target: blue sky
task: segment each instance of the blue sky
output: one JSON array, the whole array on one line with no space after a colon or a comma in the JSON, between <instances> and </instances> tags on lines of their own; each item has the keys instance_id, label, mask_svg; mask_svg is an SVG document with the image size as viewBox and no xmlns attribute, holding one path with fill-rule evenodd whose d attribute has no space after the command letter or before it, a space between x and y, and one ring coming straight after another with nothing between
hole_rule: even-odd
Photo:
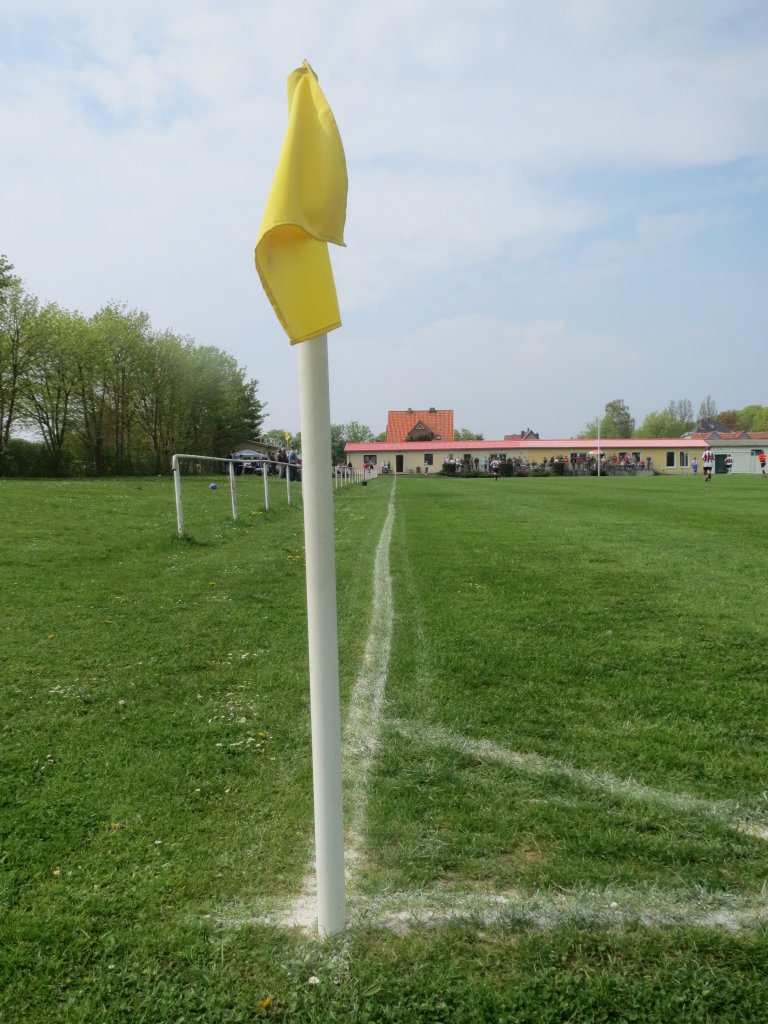
<instances>
[{"instance_id":1,"label":"blue sky","mask_svg":"<svg viewBox=\"0 0 768 1024\"><path fill-rule=\"evenodd\" d=\"M720 409L768 402L764 371L768 349L768 9L763 0L515 0L295 0L153 0L125 0L113 6L88 0L6 0L0 9L0 245L35 295L89 315L113 299L147 311L158 330L169 329L230 351L259 383L272 428L299 429L296 357L260 289L252 249L286 125L285 79L304 57L311 61L337 118L347 154L350 184L345 248L332 251L344 326L330 335L332 419L384 429L388 408L452 407L457 424L496 438L529 426L549 437L572 436L610 400L624 398L638 422L673 399L714 397Z\"/></svg>"}]
</instances>

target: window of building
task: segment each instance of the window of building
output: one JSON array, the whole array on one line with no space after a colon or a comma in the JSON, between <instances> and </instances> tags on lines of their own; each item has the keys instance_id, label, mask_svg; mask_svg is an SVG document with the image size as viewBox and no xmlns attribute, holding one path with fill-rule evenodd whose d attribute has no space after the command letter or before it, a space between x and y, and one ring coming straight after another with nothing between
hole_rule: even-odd
<instances>
[{"instance_id":1,"label":"window of building","mask_svg":"<svg viewBox=\"0 0 768 1024\"><path fill-rule=\"evenodd\" d=\"M689 453L681 451L679 454L679 464L680 468L688 468L689 464Z\"/></svg>"},{"instance_id":2,"label":"window of building","mask_svg":"<svg viewBox=\"0 0 768 1024\"><path fill-rule=\"evenodd\" d=\"M666 451L666 468L674 468L675 464L675 451Z\"/></svg>"},{"instance_id":3,"label":"window of building","mask_svg":"<svg viewBox=\"0 0 768 1024\"><path fill-rule=\"evenodd\" d=\"M377 454L368 454L365 458L369 465L377 465Z\"/></svg>"},{"instance_id":4,"label":"window of building","mask_svg":"<svg viewBox=\"0 0 768 1024\"><path fill-rule=\"evenodd\" d=\"M433 466L433 453L425 453L424 458L424 464L429 466Z\"/></svg>"}]
</instances>

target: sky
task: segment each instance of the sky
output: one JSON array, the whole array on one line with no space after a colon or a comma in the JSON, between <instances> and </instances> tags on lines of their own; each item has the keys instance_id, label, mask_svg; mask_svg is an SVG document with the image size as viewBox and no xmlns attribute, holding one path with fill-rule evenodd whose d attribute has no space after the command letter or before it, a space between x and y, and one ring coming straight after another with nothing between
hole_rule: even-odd
<instances>
[{"instance_id":1,"label":"sky","mask_svg":"<svg viewBox=\"0 0 768 1024\"><path fill-rule=\"evenodd\" d=\"M350 178L344 247L330 247L344 326L329 335L332 421L385 429L388 409L453 408L456 424L495 439L530 427L549 439L574 436L615 398L625 400L637 422L674 400L713 397L719 410L768 403L768 8L763 0L215 0L3 0L0 11L0 247L34 296L89 316L111 301L148 312L154 327L224 349L258 382L269 429L299 430L298 358L273 313L253 266L254 245L287 123L286 78L306 57L337 117Z\"/></svg>"}]
</instances>

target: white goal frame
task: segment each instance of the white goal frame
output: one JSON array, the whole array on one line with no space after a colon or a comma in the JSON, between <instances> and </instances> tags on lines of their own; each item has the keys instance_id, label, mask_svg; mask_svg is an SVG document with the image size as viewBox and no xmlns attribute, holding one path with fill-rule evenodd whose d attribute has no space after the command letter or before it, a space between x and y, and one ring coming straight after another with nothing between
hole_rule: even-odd
<instances>
[{"instance_id":1,"label":"white goal frame","mask_svg":"<svg viewBox=\"0 0 768 1024\"><path fill-rule=\"evenodd\" d=\"M238 517L235 465L249 460L261 466L264 486L264 498L265 510L269 510L269 488L267 468L269 460L215 457L192 454L175 453L172 457L172 469L174 484L178 535L182 538L185 534L181 479L181 460L219 464L227 464L228 470L232 516L234 522ZM377 477L375 467L364 470L348 469L346 465L332 469L336 489L357 482L366 482ZM285 467L285 475L288 505L292 504L291 492L292 472L297 467L289 463L272 460L272 464Z\"/></svg>"},{"instance_id":2,"label":"white goal frame","mask_svg":"<svg viewBox=\"0 0 768 1024\"><path fill-rule=\"evenodd\" d=\"M264 496L265 510L269 510L269 488L267 468L269 460L248 460L177 453L172 456L172 471L174 479L174 485L176 506L177 530L180 537L185 536L183 506L181 482L181 460L193 462L203 462L228 465L232 518L235 522L238 517L235 465L244 461L252 461L261 465L264 488ZM277 466L286 465L287 501L291 505L291 476L289 463L276 462Z\"/></svg>"}]
</instances>

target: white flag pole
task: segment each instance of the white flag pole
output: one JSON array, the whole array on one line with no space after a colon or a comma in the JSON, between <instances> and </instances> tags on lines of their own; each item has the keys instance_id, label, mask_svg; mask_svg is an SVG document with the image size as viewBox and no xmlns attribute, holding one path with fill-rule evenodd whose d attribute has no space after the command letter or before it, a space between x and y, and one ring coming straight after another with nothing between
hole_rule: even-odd
<instances>
[{"instance_id":1,"label":"white flag pole","mask_svg":"<svg viewBox=\"0 0 768 1024\"><path fill-rule=\"evenodd\" d=\"M330 414L327 335L323 334L298 345L301 431L302 437L302 487L304 518L314 801L318 930L321 936L343 931L346 925L341 745L333 501L331 474Z\"/></svg>"}]
</instances>

